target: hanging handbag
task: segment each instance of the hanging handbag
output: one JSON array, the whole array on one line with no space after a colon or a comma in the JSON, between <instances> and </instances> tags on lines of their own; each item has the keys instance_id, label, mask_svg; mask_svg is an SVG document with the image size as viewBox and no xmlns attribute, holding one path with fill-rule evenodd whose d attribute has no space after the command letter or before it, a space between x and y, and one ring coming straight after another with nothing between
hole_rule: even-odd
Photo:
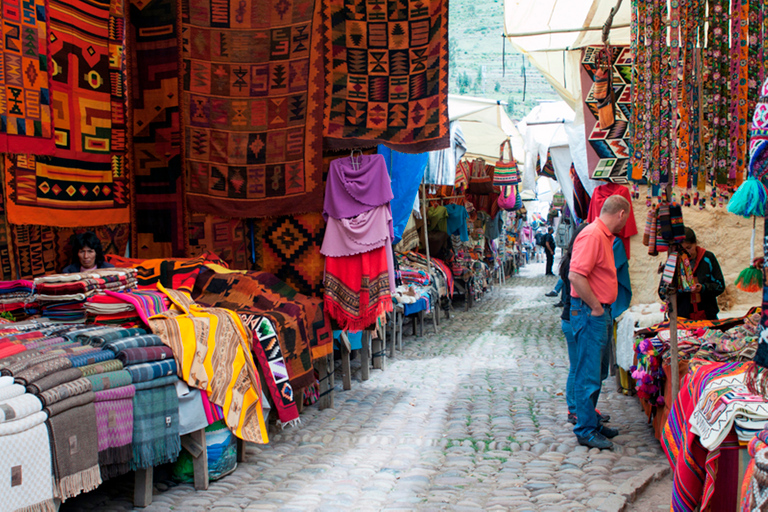
<instances>
[{"instance_id":1,"label":"hanging handbag","mask_svg":"<svg viewBox=\"0 0 768 512\"><path fill-rule=\"evenodd\" d=\"M494 186L502 186L517 185L520 181L520 176L516 161L513 154L511 144L509 138L500 145L500 156L497 162L496 161L493 182ZM510 158L507 162L504 159L504 151L505 145L509 148Z\"/></svg>"},{"instance_id":2,"label":"hanging handbag","mask_svg":"<svg viewBox=\"0 0 768 512\"><path fill-rule=\"evenodd\" d=\"M558 192L553 195L553 200L552 205L554 209L559 210L563 208L565 203L565 198L563 193L562 192Z\"/></svg>"},{"instance_id":3,"label":"hanging handbag","mask_svg":"<svg viewBox=\"0 0 768 512\"><path fill-rule=\"evenodd\" d=\"M468 193L478 195L487 195L493 193L493 181L492 174L488 173L487 167L484 159L478 158L472 162L470 169L471 171L469 181Z\"/></svg>"},{"instance_id":4,"label":"hanging handbag","mask_svg":"<svg viewBox=\"0 0 768 512\"><path fill-rule=\"evenodd\" d=\"M509 186L502 186L500 194L497 201L500 208L507 211L513 211L517 203L517 199L519 195L517 189L517 185L511 185Z\"/></svg>"},{"instance_id":5,"label":"hanging handbag","mask_svg":"<svg viewBox=\"0 0 768 512\"><path fill-rule=\"evenodd\" d=\"M557 180L555 173L554 167L550 152L548 149L547 155L547 159L544 167L539 167L540 159L537 163L537 175L541 177L546 177L555 180Z\"/></svg>"},{"instance_id":6,"label":"hanging handbag","mask_svg":"<svg viewBox=\"0 0 768 512\"><path fill-rule=\"evenodd\" d=\"M462 158L457 165L456 170L456 175L454 187L456 193L463 194L466 190L468 186L470 173L470 165L468 161L464 158Z\"/></svg>"}]
</instances>

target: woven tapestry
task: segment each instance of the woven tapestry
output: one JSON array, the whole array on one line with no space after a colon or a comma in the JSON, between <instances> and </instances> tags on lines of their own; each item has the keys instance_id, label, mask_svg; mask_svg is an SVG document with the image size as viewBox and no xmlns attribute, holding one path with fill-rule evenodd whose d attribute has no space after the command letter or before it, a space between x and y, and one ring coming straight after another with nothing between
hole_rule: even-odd
<instances>
[{"instance_id":1,"label":"woven tapestry","mask_svg":"<svg viewBox=\"0 0 768 512\"><path fill-rule=\"evenodd\" d=\"M180 54L176 0L129 0L129 45L131 67L132 147L133 151L132 170L132 194L134 209L133 236L133 256L141 258L185 257L187 230L185 226L183 176L181 158L181 130L179 109L180 95L179 83L180 71Z\"/></svg>"},{"instance_id":2,"label":"woven tapestry","mask_svg":"<svg viewBox=\"0 0 768 512\"><path fill-rule=\"evenodd\" d=\"M0 189L0 280L16 280L14 260L10 240L10 232L5 211L4 196ZM0 181L0 188L2 184Z\"/></svg>"},{"instance_id":3,"label":"woven tapestry","mask_svg":"<svg viewBox=\"0 0 768 512\"><path fill-rule=\"evenodd\" d=\"M195 256L208 251L212 252L225 261L231 269L240 270L247 270L251 268L248 259L247 229L245 220L239 219L223 218L208 214L190 214L189 225L189 246L190 254Z\"/></svg>"},{"instance_id":4,"label":"woven tapestry","mask_svg":"<svg viewBox=\"0 0 768 512\"><path fill-rule=\"evenodd\" d=\"M49 51L53 68L51 86L54 129L55 155L42 159L22 154L9 157L6 164L6 189L8 221L15 224L34 224L65 227L78 227L93 224L116 224L130 222L127 173L125 166L125 144L124 63L121 50L122 41L121 9L119 4L100 3L95 0L49 0Z\"/></svg>"},{"instance_id":5,"label":"woven tapestry","mask_svg":"<svg viewBox=\"0 0 768 512\"><path fill-rule=\"evenodd\" d=\"M72 251L70 241L72 235L89 230L93 231L101 241L105 253L116 254L120 255L124 254L129 240L130 232L129 225L123 224L112 226L102 226L87 228L55 228L50 226L28 225L11 225L10 229L13 246L13 257L20 279L28 279L58 272L71 263Z\"/></svg>"},{"instance_id":6,"label":"woven tapestry","mask_svg":"<svg viewBox=\"0 0 768 512\"><path fill-rule=\"evenodd\" d=\"M254 221L255 269L271 273L304 295L321 297L324 268L324 259L319 250L323 240L325 224L321 213L262 219Z\"/></svg>"},{"instance_id":7,"label":"woven tapestry","mask_svg":"<svg viewBox=\"0 0 768 512\"><path fill-rule=\"evenodd\" d=\"M310 91L310 48L312 41L313 0L299 0L272 2L243 1L237 4L224 0L191 0L183 3L182 22L182 48L184 63L183 103L187 204L192 211L240 218L271 216L320 211L322 207L322 97L321 81Z\"/></svg>"},{"instance_id":8,"label":"woven tapestry","mask_svg":"<svg viewBox=\"0 0 768 512\"><path fill-rule=\"evenodd\" d=\"M631 154L630 145L631 93L632 55L629 47L611 47L612 67L612 85L615 95L616 101L614 110L615 114L615 123L609 128L603 131L597 122L588 137L589 142L599 159L596 168L592 171L591 178L605 180L618 183L628 183L627 171ZM602 47L590 46L585 49L582 65L589 75L592 83L585 100L585 104L594 117L598 117L597 100L594 95L594 76L598 68L595 58Z\"/></svg>"},{"instance_id":9,"label":"woven tapestry","mask_svg":"<svg viewBox=\"0 0 768 512\"><path fill-rule=\"evenodd\" d=\"M397 0L386 2L363 0L322 0L325 71L324 133L326 145L332 148L347 148L359 145L368 147L380 143L403 152L416 153L448 148L450 139L447 106L448 82L448 2L443 0Z\"/></svg>"},{"instance_id":10,"label":"woven tapestry","mask_svg":"<svg viewBox=\"0 0 768 512\"><path fill-rule=\"evenodd\" d=\"M22 1L18 0L2 0L2 43L0 47L0 71L0 111L2 118L0 125L0 152L29 153L40 155L51 155L54 149L51 115L47 41L48 25L45 0Z\"/></svg>"}]
</instances>

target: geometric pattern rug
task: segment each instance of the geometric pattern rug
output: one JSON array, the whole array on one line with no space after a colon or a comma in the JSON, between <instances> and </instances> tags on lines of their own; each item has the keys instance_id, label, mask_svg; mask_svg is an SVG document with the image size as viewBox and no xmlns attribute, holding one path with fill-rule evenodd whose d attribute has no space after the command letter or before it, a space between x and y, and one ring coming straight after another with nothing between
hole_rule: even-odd
<instances>
[{"instance_id":1,"label":"geometric pattern rug","mask_svg":"<svg viewBox=\"0 0 768 512\"><path fill-rule=\"evenodd\" d=\"M273 274L301 293L310 296L321 297L323 288L324 258L320 253L324 233L325 223L321 213L313 213L253 220L254 230L256 269Z\"/></svg>"},{"instance_id":2,"label":"geometric pattern rug","mask_svg":"<svg viewBox=\"0 0 768 512\"><path fill-rule=\"evenodd\" d=\"M320 211L322 207L322 98L310 97L310 47L313 40L312 28L314 0L283 0L272 2L253 0L188 0L182 9L183 115L187 204L191 211L231 217L250 218ZM321 96L322 85L314 88Z\"/></svg>"},{"instance_id":3,"label":"geometric pattern rug","mask_svg":"<svg viewBox=\"0 0 768 512\"><path fill-rule=\"evenodd\" d=\"M224 218L209 214L189 213L189 252L192 257L208 251L212 252L226 262L230 269L237 270L247 270L251 268L248 256L248 245L246 241L247 221L243 219Z\"/></svg>"},{"instance_id":4,"label":"geometric pattern rug","mask_svg":"<svg viewBox=\"0 0 768 512\"><path fill-rule=\"evenodd\" d=\"M600 159L592 173L591 178L620 183L628 183L627 172L631 154L630 141L632 55L630 48L625 46L612 46L611 50L612 84L615 95L615 123L609 128L603 131L597 122L588 138L589 144ZM584 101L588 109L594 117L598 118L597 100L594 95L594 76L598 68L596 60L598 53L603 47L589 46L585 48L582 63L590 78L590 87Z\"/></svg>"},{"instance_id":5,"label":"geometric pattern rug","mask_svg":"<svg viewBox=\"0 0 768 512\"><path fill-rule=\"evenodd\" d=\"M132 255L138 258L186 257L187 234L184 197L184 178L181 159L180 81L180 56L178 6L176 0L129 0L128 49L133 68L132 95L132 128L129 135L133 151L132 194L134 211Z\"/></svg>"}]
</instances>

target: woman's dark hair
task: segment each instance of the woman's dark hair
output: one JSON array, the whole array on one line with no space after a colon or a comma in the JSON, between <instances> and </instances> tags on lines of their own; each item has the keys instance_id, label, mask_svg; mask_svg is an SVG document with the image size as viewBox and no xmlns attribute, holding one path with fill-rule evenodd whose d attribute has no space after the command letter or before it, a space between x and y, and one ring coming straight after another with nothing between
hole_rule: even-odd
<instances>
[{"instance_id":1,"label":"woman's dark hair","mask_svg":"<svg viewBox=\"0 0 768 512\"><path fill-rule=\"evenodd\" d=\"M695 233L691 228L687 227L686 227L684 231L685 233L685 242L688 243L692 244L697 242L696 234Z\"/></svg>"},{"instance_id":2,"label":"woman's dark hair","mask_svg":"<svg viewBox=\"0 0 768 512\"><path fill-rule=\"evenodd\" d=\"M104 263L105 259L103 248L100 239L91 231L81 233L71 236L70 242L72 246L72 264L80 266L80 260L78 254L81 249L85 248L89 248L94 250L96 254L96 266L99 267Z\"/></svg>"},{"instance_id":3,"label":"woman's dark hair","mask_svg":"<svg viewBox=\"0 0 768 512\"><path fill-rule=\"evenodd\" d=\"M568 276L569 272L571 256L574 244L577 237L589 223L584 222L575 229L567 248L561 260L560 265L559 275L564 281L568 280Z\"/></svg>"}]
</instances>

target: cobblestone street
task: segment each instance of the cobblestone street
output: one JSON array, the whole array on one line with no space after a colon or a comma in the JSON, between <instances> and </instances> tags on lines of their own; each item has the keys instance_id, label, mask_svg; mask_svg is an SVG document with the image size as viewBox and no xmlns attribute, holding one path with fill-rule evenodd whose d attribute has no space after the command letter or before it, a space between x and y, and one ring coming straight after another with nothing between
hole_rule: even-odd
<instances>
[{"instance_id":1,"label":"cobblestone street","mask_svg":"<svg viewBox=\"0 0 768 512\"><path fill-rule=\"evenodd\" d=\"M668 472L668 463L635 397L619 394L612 376L605 383L599 409L613 416L610 425L620 430L613 451L588 450L578 445L566 418L565 389L568 359L555 300L543 296L555 283L555 278L543 276L544 264L533 264L483 298L470 311L456 310L435 335L429 322L424 338L406 336L404 351L388 362L386 371L372 370L371 380L362 383L355 374L351 391L343 391L337 373L335 408L319 411L315 405L304 410L301 427L271 432L269 446L248 445L247 462L241 463L233 474L211 484L208 491L195 492L191 485L177 485L164 481L158 471L153 504L146 511L324 510L618 510L634 497L635 489ZM131 510L132 474L63 504L61 510Z\"/></svg>"}]
</instances>

